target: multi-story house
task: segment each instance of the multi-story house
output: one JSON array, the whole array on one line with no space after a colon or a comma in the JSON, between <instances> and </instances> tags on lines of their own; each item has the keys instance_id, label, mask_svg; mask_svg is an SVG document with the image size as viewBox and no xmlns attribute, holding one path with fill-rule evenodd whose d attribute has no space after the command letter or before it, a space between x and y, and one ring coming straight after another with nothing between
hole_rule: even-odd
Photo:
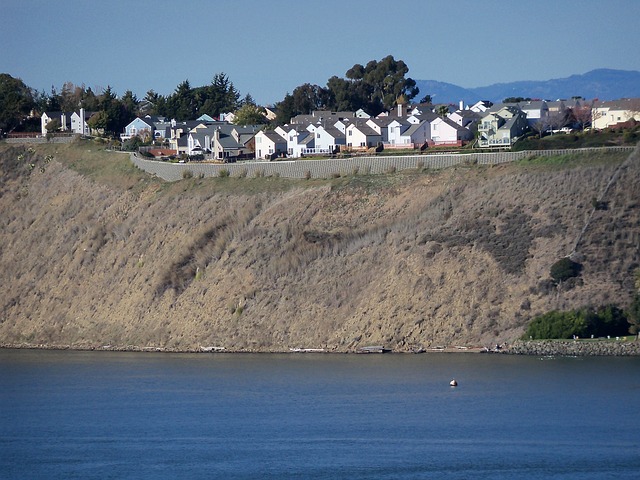
<instances>
[{"instance_id":1,"label":"multi-story house","mask_svg":"<svg viewBox=\"0 0 640 480\"><path fill-rule=\"evenodd\" d=\"M273 131L258 131L254 138L255 144L255 160L272 160L286 153L287 149L287 141L277 133Z\"/></svg>"},{"instance_id":2,"label":"multi-story house","mask_svg":"<svg viewBox=\"0 0 640 480\"><path fill-rule=\"evenodd\" d=\"M346 146L352 149L368 149L382 144L382 135L365 123L361 122L353 123L346 127L345 137L346 135Z\"/></svg>"},{"instance_id":3,"label":"multi-story house","mask_svg":"<svg viewBox=\"0 0 640 480\"><path fill-rule=\"evenodd\" d=\"M478 125L479 140L479 147L509 147L520 137L527 131L528 127L526 116L518 107L506 105L495 111L492 110L485 112Z\"/></svg>"},{"instance_id":4,"label":"multi-story house","mask_svg":"<svg viewBox=\"0 0 640 480\"><path fill-rule=\"evenodd\" d=\"M636 121L640 121L640 98L632 98L628 99L623 99L612 101L604 101L595 103L592 108L592 127L596 129L604 129L613 126L617 124L626 122L632 119Z\"/></svg>"}]
</instances>

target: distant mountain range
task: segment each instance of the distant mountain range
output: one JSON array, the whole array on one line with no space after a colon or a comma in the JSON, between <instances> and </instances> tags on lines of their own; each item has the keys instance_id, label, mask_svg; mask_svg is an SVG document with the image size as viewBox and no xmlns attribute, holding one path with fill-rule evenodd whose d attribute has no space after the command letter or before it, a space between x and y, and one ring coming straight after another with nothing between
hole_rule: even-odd
<instances>
[{"instance_id":1,"label":"distant mountain range","mask_svg":"<svg viewBox=\"0 0 640 480\"><path fill-rule=\"evenodd\" d=\"M640 72L609 69L598 69L579 75L573 75L566 78L554 79L543 81L521 81L506 83L499 83L483 87L471 88L464 88L453 84L431 80L415 80L420 90L418 97L421 98L426 95L431 95L433 103L458 103L461 99L467 104L472 104L480 100L488 100L494 102L499 102L509 97L518 97L553 100L560 99L568 99L574 96L580 96L587 99L612 100L623 98L629 98L640 97Z\"/></svg>"}]
</instances>

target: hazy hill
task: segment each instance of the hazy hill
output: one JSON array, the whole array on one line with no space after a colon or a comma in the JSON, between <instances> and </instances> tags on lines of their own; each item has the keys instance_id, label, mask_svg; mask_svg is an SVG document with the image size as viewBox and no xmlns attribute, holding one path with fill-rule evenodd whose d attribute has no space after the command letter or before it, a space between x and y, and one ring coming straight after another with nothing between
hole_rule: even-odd
<instances>
[{"instance_id":1,"label":"hazy hill","mask_svg":"<svg viewBox=\"0 0 640 480\"><path fill-rule=\"evenodd\" d=\"M219 346L232 350L286 351L293 346L349 352L359 346L381 344L399 351L439 345L489 345L520 336L530 317L549 310L610 303L628 304L633 290L632 271L640 265L640 153L563 157L544 163L533 161L495 167L466 166L445 170L305 181L264 178L189 179L168 185L134 170L124 156L97 151L94 145L44 146L32 151L0 144L0 284L0 342L86 346L145 346L182 349ZM570 252L592 214L576 252L585 269L579 280L556 287L549 282L549 266ZM593 211L592 202L614 177L604 198L608 209Z\"/></svg>"},{"instance_id":2,"label":"hazy hill","mask_svg":"<svg viewBox=\"0 0 640 480\"><path fill-rule=\"evenodd\" d=\"M631 98L640 97L640 72L608 69L598 69L583 74L557 79L552 79L544 81L522 81L506 83L501 83L475 88L464 88L452 84L430 80L417 80L416 83L420 90L420 97L429 94L433 97L434 103L452 103L457 104L460 100L464 100L466 104L472 104L480 100L489 100L495 102L499 102L509 97L535 98L552 100L561 99L567 99L573 96L581 96L588 99L613 100L623 98Z\"/></svg>"}]
</instances>

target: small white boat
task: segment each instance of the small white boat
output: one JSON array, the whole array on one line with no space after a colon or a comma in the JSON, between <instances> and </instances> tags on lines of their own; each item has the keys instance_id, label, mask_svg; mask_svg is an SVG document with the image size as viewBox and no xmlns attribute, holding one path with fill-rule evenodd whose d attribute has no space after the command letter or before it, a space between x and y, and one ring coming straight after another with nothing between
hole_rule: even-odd
<instances>
[{"instance_id":1,"label":"small white boat","mask_svg":"<svg viewBox=\"0 0 640 480\"><path fill-rule=\"evenodd\" d=\"M458 384L456 380L454 379L453 378L450 382L450 386L452 387L456 387Z\"/></svg>"}]
</instances>

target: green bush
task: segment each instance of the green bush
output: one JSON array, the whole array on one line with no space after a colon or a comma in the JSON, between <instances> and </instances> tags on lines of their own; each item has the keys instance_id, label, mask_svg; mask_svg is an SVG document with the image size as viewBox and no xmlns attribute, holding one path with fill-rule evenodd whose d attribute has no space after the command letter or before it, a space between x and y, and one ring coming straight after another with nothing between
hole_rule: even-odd
<instances>
[{"instance_id":1,"label":"green bush","mask_svg":"<svg viewBox=\"0 0 640 480\"><path fill-rule=\"evenodd\" d=\"M527 329L524 338L539 339L563 339L572 338L573 335L582 336L586 334L586 326L583 319L577 317L574 312L566 312L552 311L537 317L532 320Z\"/></svg>"},{"instance_id":2,"label":"green bush","mask_svg":"<svg viewBox=\"0 0 640 480\"><path fill-rule=\"evenodd\" d=\"M579 275L582 269L582 265L578 263L573 261L568 257L564 257L552 265L550 271L551 278L557 283L562 282Z\"/></svg>"},{"instance_id":3,"label":"green bush","mask_svg":"<svg viewBox=\"0 0 640 480\"><path fill-rule=\"evenodd\" d=\"M636 293L632 302L628 309L627 308L626 315L630 326L629 329L629 333L634 334L640 333L640 293Z\"/></svg>"},{"instance_id":4,"label":"green bush","mask_svg":"<svg viewBox=\"0 0 640 480\"><path fill-rule=\"evenodd\" d=\"M581 337L590 337L621 336L626 335L629 329L629 323L624 312L613 304L599 308L587 307L580 309L563 312L553 311L534 318L529 325L523 339L568 339L574 336Z\"/></svg>"}]
</instances>

